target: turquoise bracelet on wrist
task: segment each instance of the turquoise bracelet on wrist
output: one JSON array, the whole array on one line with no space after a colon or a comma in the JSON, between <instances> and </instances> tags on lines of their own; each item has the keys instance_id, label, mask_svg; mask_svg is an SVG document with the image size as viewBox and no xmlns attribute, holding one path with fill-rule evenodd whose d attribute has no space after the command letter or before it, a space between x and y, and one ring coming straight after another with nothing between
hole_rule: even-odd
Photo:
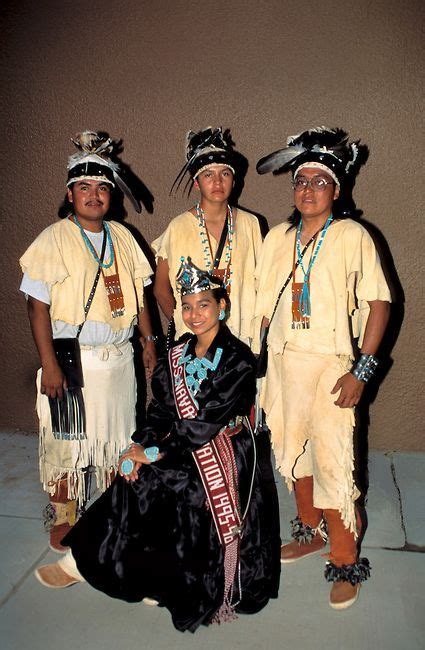
<instances>
[{"instance_id":1,"label":"turquoise bracelet on wrist","mask_svg":"<svg viewBox=\"0 0 425 650\"><path fill-rule=\"evenodd\" d=\"M158 458L159 454L159 448L156 446L152 446L144 449L145 456L151 463L155 462ZM134 468L134 462L131 458L126 458L121 465L121 472L126 475L130 475ZM129 450L131 446L124 449L121 455L125 453ZM137 445L142 446L138 443L132 443Z\"/></svg>"},{"instance_id":2,"label":"turquoise bracelet on wrist","mask_svg":"<svg viewBox=\"0 0 425 650\"><path fill-rule=\"evenodd\" d=\"M377 358L373 355L362 354L358 362L351 371L354 376L359 380L365 383L367 383L374 374L379 363Z\"/></svg>"},{"instance_id":3,"label":"turquoise bracelet on wrist","mask_svg":"<svg viewBox=\"0 0 425 650\"><path fill-rule=\"evenodd\" d=\"M156 446L150 446L152 447L145 448L144 452L146 457L150 462L154 462L158 459L159 453L159 448Z\"/></svg>"}]
</instances>

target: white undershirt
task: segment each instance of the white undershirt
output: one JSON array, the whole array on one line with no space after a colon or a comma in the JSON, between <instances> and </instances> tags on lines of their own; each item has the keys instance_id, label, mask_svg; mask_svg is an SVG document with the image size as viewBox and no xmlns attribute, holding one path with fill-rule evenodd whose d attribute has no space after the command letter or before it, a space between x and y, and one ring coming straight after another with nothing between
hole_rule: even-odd
<instances>
[{"instance_id":1,"label":"white undershirt","mask_svg":"<svg viewBox=\"0 0 425 650\"><path fill-rule=\"evenodd\" d=\"M108 324L96 321L92 321L88 319L83 326L79 339L81 345L88 345L92 346L103 345L120 344L126 341L132 336L134 328L134 324L129 327L114 332ZM20 288L27 298L30 296L48 305L51 305L51 284L38 280L34 280L24 273ZM78 326L77 326L58 320L52 322L52 326L53 338L73 338L77 335ZM100 256L103 240L103 231L99 232L84 231ZM111 254L109 243L107 240L104 259L108 260ZM144 281L144 286L151 284L152 280L149 278Z\"/></svg>"}]
</instances>

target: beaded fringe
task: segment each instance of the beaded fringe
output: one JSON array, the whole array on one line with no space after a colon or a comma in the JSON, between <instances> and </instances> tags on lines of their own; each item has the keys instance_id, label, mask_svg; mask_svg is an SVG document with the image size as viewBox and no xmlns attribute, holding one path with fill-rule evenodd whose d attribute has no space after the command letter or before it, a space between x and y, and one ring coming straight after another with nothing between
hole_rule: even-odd
<instances>
[{"instance_id":1,"label":"beaded fringe","mask_svg":"<svg viewBox=\"0 0 425 650\"><path fill-rule=\"evenodd\" d=\"M240 545L240 538L236 536L233 541L224 548L224 574L225 584L224 588L225 596L222 604L210 622L219 624L225 622L230 622L238 618L235 612L235 607L240 601L241 596L240 571L239 549ZM238 573L239 600L235 603L233 603L235 577Z\"/></svg>"},{"instance_id":2,"label":"beaded fringe","mask_svg":"<svg viewBox=\"0 0 425 650\"><path fill-rule=\"evenodd\" d=\"M236 620L238 617L235 612L234 607L230 603L226 602L221 605L221 606L212 619L210 624L220 624L226 622L230 622Z\"/></svg>"},{"instance_id":3,"label":"beaded fringe","mask_svg":"<svg viewBox=\"0 0 425 650\"><path fill-rule=\"evenodd\" d=\"M310 319L308 316L307 318L300 321L293 321L291 327L293 329L298 329L296 330L303 329L310 329Z\"/></svg>"}]
</instances>

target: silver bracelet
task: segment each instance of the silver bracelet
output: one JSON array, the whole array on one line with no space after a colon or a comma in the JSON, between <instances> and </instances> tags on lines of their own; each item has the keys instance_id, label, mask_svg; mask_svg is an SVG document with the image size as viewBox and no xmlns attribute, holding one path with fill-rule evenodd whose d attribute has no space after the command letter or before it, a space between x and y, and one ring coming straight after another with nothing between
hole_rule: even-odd
<instances>
[{"instance_id":1,"label":"silver bracelet","mask_svg":"<svg viewBox=\"0 0 425 650\"><path fill-rule=\"evenodd\" d=\"M357 379L365 383L367 383L374 374L379 363L378 359L373 355L362 354L358 362L351 372Z\"/></svg>"}]
</instances>

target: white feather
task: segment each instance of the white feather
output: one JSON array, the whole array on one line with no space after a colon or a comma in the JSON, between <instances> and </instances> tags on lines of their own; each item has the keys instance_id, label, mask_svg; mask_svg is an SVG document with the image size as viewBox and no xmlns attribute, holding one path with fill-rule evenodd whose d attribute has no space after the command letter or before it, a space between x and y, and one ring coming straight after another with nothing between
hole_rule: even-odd
<instances>
[{"instance_id":1,"label":"white feather","mask_svg":"<svg viewBox=\"0 0 425 650\"><path fill-rule=\"evenodd\" d=\"M351 149L352 154L352 158L347 164L345 168L346 172L353 165L356 160L358 156L359 150L357 143L353 142L349 144L349 148Z\"/></svg>"},{"instance_id":2,"label":"white feather","mask_svg":"<svg viewBox=\"0 0 425 650\"><path fill-rule=\"evenodd\" d=\"M262 174L271 171L276 171L287 165L295 158L307 150L300 144L297 144L275 152L261 159L257 165L257 171Z\"/></svg>"}]
</instances>

